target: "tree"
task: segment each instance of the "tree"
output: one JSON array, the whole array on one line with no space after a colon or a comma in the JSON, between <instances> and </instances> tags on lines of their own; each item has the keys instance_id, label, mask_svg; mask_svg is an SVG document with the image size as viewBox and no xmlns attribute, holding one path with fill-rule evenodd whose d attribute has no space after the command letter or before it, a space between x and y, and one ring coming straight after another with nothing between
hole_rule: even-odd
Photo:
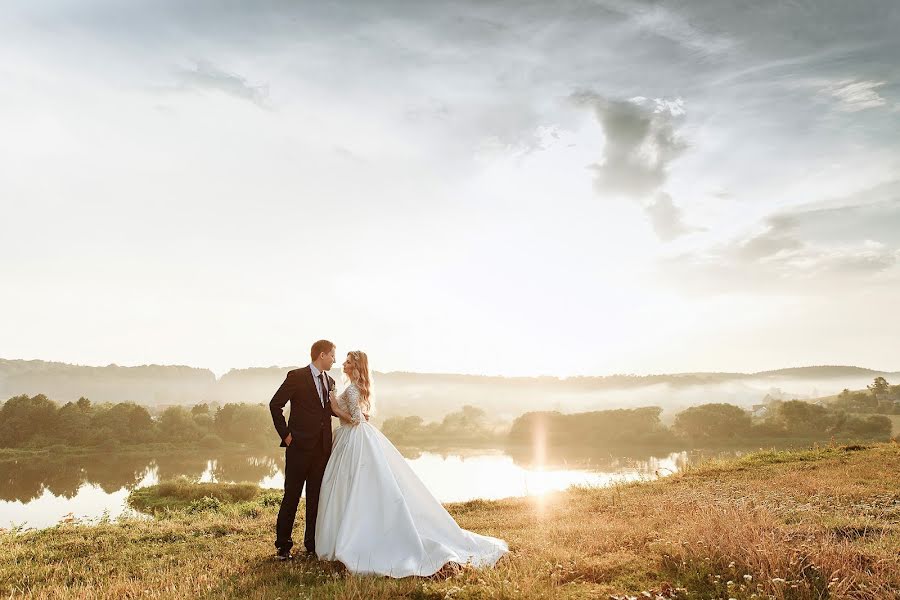
<instances>
[{"instance_id":1,"label":"tree","mask_svg":"<svg viewBox=\"0 0 900 600\"><path fill-rule=\"evenodd\" d=\"M745 436L750 429L752 420L750 414L737 406L723 403L712 403L688 408L675 416L674 429L680 435L697 440L717 441Z\"/></svg>"},{"instance_id":2,"label":"tree","mask_svg":"<svg viewBox=\"0 0 900 600\"><path fill-rule=\"evenodd\" d=\"M53 438L57 434L58 420L58 410L57 405L42 394L31 397L22 395L10 398L0 409L0 447L20 447L37 438L43 438L46 443L53 443Z\"/></svg>"},{"instance_id":3,"label":"tree","mask_svg":"<svg viewBox=\"0 0 900 600\"><path fill-rule=\"evenodd\" d=\"M89 400L82 397L76 403L68 402L58 410L58 432L60 439L71 445L85 445L89 443L92 426L93 411Z\"/></svg>"},{"instance_id":4,"label":"tree","mask_svg":"<svg viewBox=\"0 0 900 600\"><path fill-rule=\"evenodd\" d=\"M104 404L97 408L91 424L95 442L108 443L112 440L124 444L131 444L152 441L155 437L155 425L147 409L134 403L125 402L112 405Z\"/></svg>"},{"instance_id":5,"label":"tree","mask_svg":"<svg viewBox=\"0 0 900 600\"><path fill-rule=\"evenodd\" d=\"M271 414L267 406L260 404L253 405L242 403L238 404L228 403L216 412L213 426L215 431L224 441L257 444L278 439L272 424Z\"/></svg>"},{"instance_id":6,"label":"tree","mask_svg":"<svg viewBox=\"0 0 900 600\"><path fill-rule=\"evenodd\" d=\"M891 387L884 377L879 376L874 379L873 383L867 386L867 387L876 399L889 395Z\"/></svg>"},{"instance_id":7,"label":"tree","mask_svg":"<svg viewBox=\"0 0 900 600\"><path fill-rule=\"evenodd\" d=\"M487 414L483 409L469 405L465 405L459 411L448 414L444 417L436 432L438 436L457 438L468 438L482 436L491 432L488 426Z\"/></svg>"},{"instance_id":8,"label":"tree","mask_svg":"<svg viewBox=\"0 0 900 600\"><path fill-rule=\"evenodd\" d=\"M851 417L847 419L842 428L845 432L882 438L889 438L892 430L892 423L888 417L880 415L871 415L864 419L855 417Z\"/></svg>"},{"instance_id":9,"label":"tree","mask_svg":"<svg viewBox=\"0 0 900 600\"><path fill-rule=\"evenodd\" d=\"M571 414L564 414L557 412L532 412L523 414L513 422L509 435L512 440L523 443L535 443L538 439L549 445L590 445L666 443L672 442L671 433L660 422L661 407L650 406L633 409L617 409Z\"/></svg>"},{"instance_id":10,"label":"tree","mask_svg":"<svg viewBox=\"0 0 900 600\"><path fill-rule=\"evenodd\" d=\"M381 428L382 433L395 444L406 442L421 436L423 429L423 419L419 416L408 416L406 417L392 417L385 420Z\"/></svg>"},{"instance_id":11,"label":"tree","mask_svg":"<svg viewBox=\"0 0 900 600\"><path fill-rule=\"evenodd\" d=\"M838 424L838 416L823 406L813 404L799 400L793 400L777 403L769 417L769 421L783 428L787 433L805 436L833 431Z\"/></svg>"},{"instance_id":12,"label":"tree","mask_svg":"<svg viewBox=\"0 0 900 600\"><path fill-rule=\"evenodd\" d=\"M161 433L165 441L176 442L181 442L194 441L199 439L201 431L194 421L189 411L180 406L176 406L165 409L160 417L160 427Z\"/></svg>"}]
</instances>

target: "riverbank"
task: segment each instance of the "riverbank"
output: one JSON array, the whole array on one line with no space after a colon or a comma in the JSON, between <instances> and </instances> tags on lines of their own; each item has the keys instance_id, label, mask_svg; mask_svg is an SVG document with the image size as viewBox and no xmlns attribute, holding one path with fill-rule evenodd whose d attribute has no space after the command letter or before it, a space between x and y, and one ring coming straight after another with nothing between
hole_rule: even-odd
<instances>
[{"instance_id":1,"label":"riverbank","mask_svg":"<svg viewBox=\"0 0 900 600\"><path fill-rule=\"evenodd\" d=\"M681 439L664 443L645 441L605 443L601 440L593 440L589 443L569 442L544 448L543 460L552 460L558 454L561 463L569 463L579 458L592 459L603 456L643 458L684 451L713 455L718 453L735 451L746 452L768 449L786 450L816 445L829 445L861 442L871 444L889 441L885 436L848 435L839 436L779 437L748 437L701 442ZM199 442L162 442L118 445L113 449L96 446L76 446L60 444L41 447L13 448L0 448L0 462L4 461L102 455L131 456L139 457L181 455L192 452L207 454L214 452L231 454L242 452L279 457L284 453L276 441L263 444L250 444L226 441L215 447L208 447ZM465 454L484 450L501 451L529 463L535 456L534 443L513 440L503 437L467 441L436 439L405 441L396 445L407 458L426 452L442 454ZM895 429L900 432L900 416L895 416L897 423Z\"/></svg>"},{"instance_id":2,"label":"riverbank","mask_svg":"<svg viewBox=\"0 0 900 600\"><path fill-rule=\"evenodd\" d=\"M101 455L132 456L157 456L178 455L190 452L200 452L204 453L215 452L229 453L236 452L252 452L256 454L271 454L276 456L283 453L283 449L279 448L277 442L273 444L261 445L251 445L239 443L225 443L214 448L206 447L198 443L172 443L168 442L154 443L145 443L129 445L119 445L112 449L95 446L74 446L61 444L36 448L0 448L0 461L36 459L59 457L70 457Z\"/></svg>"},{"instance_id":3,"label":"riverbank","mask_svg":"<svg viewBox=\"0 0 900 600\"><path fill-rule=\"evenodd\" d=\"M448 504L448 509L463 527L508 540L512 551L495 569L450 571L440 578L395 580L345 575L338 565L297 560L287 564L273 562L271 541L278 500L266 493L231 503L194 501L173 510L157 510L155 520L132 520L88 526L69 523L38 531L0 533L0 588L8 597L295 598L603 598L624 594L687 598L823 598L900 598L900 444L884 444L754 453L735 460L709 462L658 481L618 485L610 488L578 488L542 497Z\"/></svg>"}]
</instances>

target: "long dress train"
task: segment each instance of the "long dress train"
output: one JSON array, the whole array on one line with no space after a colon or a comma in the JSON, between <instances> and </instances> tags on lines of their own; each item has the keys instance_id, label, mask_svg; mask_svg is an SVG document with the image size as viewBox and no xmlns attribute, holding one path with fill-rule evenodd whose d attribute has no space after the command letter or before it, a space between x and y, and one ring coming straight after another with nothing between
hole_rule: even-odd
<instances>
[{"instance_id":1,"label":"long dress train","mask_svg":"<svg viewBox=\"0 0 900 600\"><path fill-rule=\"evenodd\" d=\"M318 510L315 545L319 559L340 561L352 572L400 577L432 575L449 562L479 566L494 565L509 549L503 540L470 532L461 528L428 490L394 446L379 430L361 418L358 389L351 383L338 399L339 404L352 415L353 423L344 423L336 430L331 454L323 479Z\"/></svg>"}]
</instances>

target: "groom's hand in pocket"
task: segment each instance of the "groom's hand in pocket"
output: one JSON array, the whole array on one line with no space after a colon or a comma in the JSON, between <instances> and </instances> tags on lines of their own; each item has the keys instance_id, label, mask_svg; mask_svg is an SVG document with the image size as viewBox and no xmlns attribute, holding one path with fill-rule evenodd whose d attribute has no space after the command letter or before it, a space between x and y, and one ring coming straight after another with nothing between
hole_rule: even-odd
<instances>
[{"instance_id":1,"label":"groom's hand in pocket","mask_svg":"<svg viewBox=\"0 0 900 600\"><path fill-rule=\"evenodd\" d=\"M290 432L286 438L284 438L284 443L287 445L285 446L290 446L292 442L292 435Z\"/></svg>"}]
</instances>

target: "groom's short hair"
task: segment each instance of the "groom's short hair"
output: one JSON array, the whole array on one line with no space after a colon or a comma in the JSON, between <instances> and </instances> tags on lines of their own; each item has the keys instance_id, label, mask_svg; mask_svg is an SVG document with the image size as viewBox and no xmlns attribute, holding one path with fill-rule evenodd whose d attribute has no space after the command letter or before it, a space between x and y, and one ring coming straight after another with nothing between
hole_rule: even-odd
<instances>
[{"instance_id":1,"label":"groom's short hair","mask_svg":"<svg viewBox=\"0 0 900 600\"><path fill-rule=\"evenodd\" d=\"M322 339L324 340L319 340L314 343L311 348L311 359L314 361L319 357L321 353L329 353L336 347L335 344L330 341Z\"/></svg>"}]
</instances>

